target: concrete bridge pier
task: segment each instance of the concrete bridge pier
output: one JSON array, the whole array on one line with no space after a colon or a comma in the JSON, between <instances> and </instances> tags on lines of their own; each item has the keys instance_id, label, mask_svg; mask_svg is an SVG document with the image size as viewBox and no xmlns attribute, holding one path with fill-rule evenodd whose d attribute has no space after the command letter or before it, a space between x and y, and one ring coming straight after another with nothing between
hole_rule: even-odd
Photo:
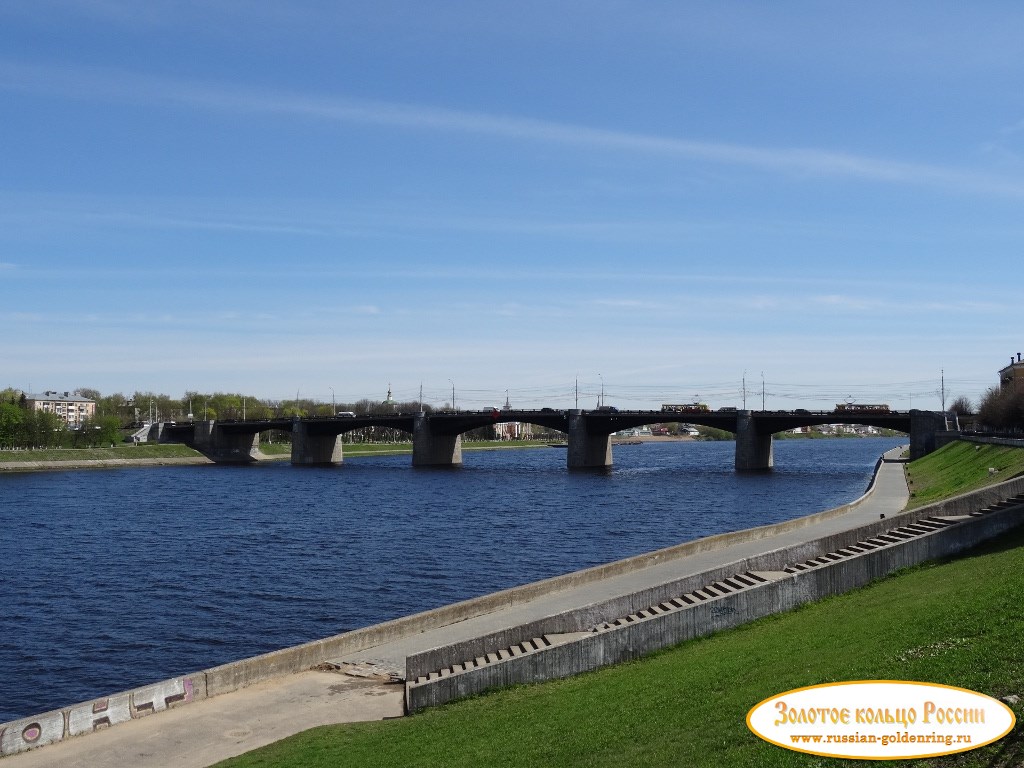
<instances>
[{"instance_id":1,"label":"concrete bridge pier","mask_svg":"<svg viewBox=\"0 0 1024 768\"><path fill-rule=\"evenodd\" d=\"M938 441L938 433L946 431L945 416L940 413L913 409L909 412L911 417L910 438L910 459L915 460L935 451L939 446Z\"/></svg>"},{"instance_id":2,"label":"concrete bridge pier","mask_svg":"<svg viewBox=\"0 0 1024 768\"><path fill-rule=\"evenodd\" d=\"M195 422L194 428L193 447L216 463L235 464L245 464L255 462L258 450L258 433L228 433L223 426L219 425L213 420Z\"/></svg>"},{"instance_id":3,"label":"concrete bridge pier","mask_svg":"<svg viewBox=\"0 0 1024 768\"><path fill-rule=\"evenodd\" d=\"M337 465L343 463L343 453L342 436L338 434L314 435L309 433L309 425L303 422L298 418L293 419L291 451L291 464L303 466L324 466Z\"/></svg>"},{"instance_id":4,"label":"concrete bridge pier","mask_svg":"<svg viewBox=\"0 0 1024 768\"><path fill-rule=\"evenodd\" d=\"M742 471L767 470L773 468L773 442L771 433L762 434L758 429L751 410L740 410L737 414L737 423L735 457L735 470Z\"/></svg>"},{"instance_id":5,"label":"concrete bridge pier","mask_svg":"<svg viewBox=\"0 0 1024 768\"><path fill-rule=\"evenodd\" d=\"M412 462L413 466L456 466L462 464L462 443L461 434L436 434L432 431L428 417L422 412L414 417L413 440L413 455Z\"/></svg>"},{"instance_id":6,"label":"concrete bridge pier","mask_svg":"<svg viewBox=\"0 0 1024 768\"><path fill-rule=\"evenodd\" d=\"M611 467L613 463L611 441L611 435L593 435L588 432L586 420L580 409L571 409L568 413L568 431L567 468L572 469L598 468Z\"/></svg>"}]
</instances>

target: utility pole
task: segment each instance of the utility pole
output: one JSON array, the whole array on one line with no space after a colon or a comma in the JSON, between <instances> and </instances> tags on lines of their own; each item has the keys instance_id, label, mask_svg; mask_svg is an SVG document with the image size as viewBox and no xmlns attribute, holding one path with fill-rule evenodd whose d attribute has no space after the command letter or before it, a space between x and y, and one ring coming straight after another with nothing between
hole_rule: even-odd
<instances>
[{"instance_id":1,"label":"utility pole","mask_svg":"<svg viewBox=\"0 0 1024 768\"><path fill-rule=\"evenodd\" d=\"M945 399L944 375L944 369L941 369L941 405L943 413L947 412L946 411Z\"/></svg>"},{"instance_id":2,"label":"utility pole","mask_svg":"<svg viewBox=\"0 0 1024 768\"><path fill-rule=\"evenodd\" d=\"M747 405L746 394L747 392L745 382L745 369L743 373L742 384L742 390L743 410L747 410Z\"/></svg>"},{"instance_id":3,"label":"utility pole","mask_svg":"<svg viewBox=\"0 0 1024 768\"><path fill-rule=\"evenodd\" d=\"M575 407L578 411L579 405L579 396L578 375L575 380Z\"/></svg>"}]
</instances>

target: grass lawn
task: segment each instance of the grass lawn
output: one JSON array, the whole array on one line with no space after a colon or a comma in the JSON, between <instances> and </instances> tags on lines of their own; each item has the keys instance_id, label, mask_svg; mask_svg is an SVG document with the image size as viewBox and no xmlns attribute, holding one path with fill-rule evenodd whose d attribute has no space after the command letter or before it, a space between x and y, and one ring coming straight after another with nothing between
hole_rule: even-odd
<instances>
[{"instance_id":1,"label":"grass lawn","mask_svg":"<svg viewBox=\"0 0 1024 768\"><path fill-rule=\"evenodd\" d=\"M955 442L907 466L911 492L911 498L908 508L913 508L1010 479L1024 473L1024 449L1004 446Z\"/></svg>"},{"instance_id":2,"label":"grass lawn","mask_svg":"<svg viewBox=\"0 0 1024 768\"><path fill-rule=\"evenodd\" d=\"M874 765L872 761L839 760L792 752L763 742L745 728L746 712L761 700L788 689L825 682L865 679L917 680L960 686L998 697L1024 692L1024 530L1019 530L950 561L925 564L851 592L672 648L646 658L564 680L498 691L394 721L321 727L220 764L234 768L265 766L635 766L823 766ZM1024 455L1024 450L1001 448L991 452L953 445L909 467L919 495L931 495L935 484L948 496L968 490L978 480L977 467L984 466L983 482L992 482L986 469L1004 460L1007 473ZM1020 725L1007 738L985 748L944 758L889 762L893 765L979 767L1024 765L1024 741ZM960 472L964 463L977 464L971 472ZM1015 703L1013 709L1019 718L1024 708Z\"/></svg>"},{"instance_id":3,"label":"grass lawn","mask_svg":"<svg viewBox=\"0 0 1024 768\"><path fill-rule=\"evenodd\" d=\"M95 448L63 448L32 450L0 450L0 462L17 462L60 461L75 462L84 460L111 459L129 460L136 459L200 457L201 454L183 445L173 444L158 444L143 443L139 444L117 444L112 448L107 447Z\"/></svg>"}]
</instances>

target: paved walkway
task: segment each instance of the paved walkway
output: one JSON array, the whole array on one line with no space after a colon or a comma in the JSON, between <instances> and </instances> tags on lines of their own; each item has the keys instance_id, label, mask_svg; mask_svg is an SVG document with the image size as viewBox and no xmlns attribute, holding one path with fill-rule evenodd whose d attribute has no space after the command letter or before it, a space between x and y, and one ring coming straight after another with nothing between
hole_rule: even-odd
<instances>
[{"instance_id":1,"label":"paved walkway","mask_svg":"<svg viewBox=\"0 0 1024 768\"><path fill-rule=\"evenodd\" d=\"M0 759L0 768L117 768L128 765L138 768L201 768L319 725L397 717L403 714L404 687L372 678L357 678L332 672L306 672L268 681L241 690L24 753ZM901 511L909 499L902 462L895 461L902 449L887 452L871 497L847 513L774 536L728 545L541 597L534 601L407 637L332 662L368 662L403 672L407 654L470 638L706 570L775 549L807 541L866 524Z\"/></svg>"}]
</instances>

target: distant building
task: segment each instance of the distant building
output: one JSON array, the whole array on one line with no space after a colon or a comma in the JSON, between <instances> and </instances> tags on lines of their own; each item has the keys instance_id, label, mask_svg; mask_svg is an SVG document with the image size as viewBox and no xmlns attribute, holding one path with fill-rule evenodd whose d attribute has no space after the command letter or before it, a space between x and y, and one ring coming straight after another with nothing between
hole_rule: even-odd
<instances>
[{"instance_id":1,"label":"distant building","mask_svg":"<svg viewBox=\"0 0 1024 768\"><path fill-rule=\"evenodd\" d=\"M33 410L57 414L70 428L77 428L87 419L95 417L95 401L66 392L47 391L40 394L26 395L26 405Z\"/></svg>"},{"instance_id":2,"label":"distant building","mask_svg":"<svg viewBox=\"0 0 1024 768\"><path fill-rule=\"evenodd\" d=\"M644 426L640 427L637 427L625 429L614 433L614 436L619 437L647 437L653 435L651 428Z\"/></svg>"},{"instance_id":3,"label":"distant building","mask_svg":"<svg viewBox=\"0 0 1024 768\"><path fill-rule=\"evenodd\" d=\"M1021 357L1021 353L1017 353L1016 360L1011 356L1010 364L999 371L1000 385L1001 390L1011 387L1018 388L1024 386L1024 361Z\"/></svg>"},{"instance_id":4,"label":"distant building","mask_svg":"<svg viewBox=\"0 0 1024 768\"><path fill-rule=\"evenodd\" d=\"M528 423L514 422L503 422L494 424L494 429L495 439L500 440L527 440L532 438L532 425Z\"/></svg>"},{"instance_id":5,"label":"distant building","mask_svg":"<svg viewBox=\"0 0 1024 768\"><path fill-rule=\"evenodd\" d=\"M389 410L394 411L397 407L397 402L393 399L391 385L389 382L386 400L381 403L381 405Z\"/></svg>"}]
</instances>

